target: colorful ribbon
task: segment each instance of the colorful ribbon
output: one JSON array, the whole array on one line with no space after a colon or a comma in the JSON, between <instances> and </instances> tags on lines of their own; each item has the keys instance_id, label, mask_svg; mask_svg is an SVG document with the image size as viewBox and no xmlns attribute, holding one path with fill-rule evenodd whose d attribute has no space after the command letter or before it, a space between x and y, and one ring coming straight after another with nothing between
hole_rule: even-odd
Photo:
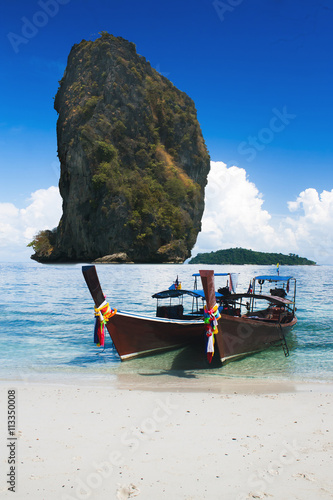
<instances>
[{"instance_id":1,"label":"colorful ribbon","mask_svg":"<svg viewBox=\"0 0 333 500\"><path fill-rule=\"evenodd\" d=\"M105 339L105 326L109 319L117 313L117 309L111 309L108 302L104 301L99 307L94 309L96 318L94 334L94 341L98 347L104 347Z\"/></svg>"},{"instance_id":2,"label":"colorful ribbon","mask_svg":"<svg viewBox=\"0 0 333 500\"><path fill-rule=\"evenodd\" d=\"M204 320L206 331L206 335L208 340L207 343L207 359L210 364L214 355L214 346L215 340L214 335L218 334L218 321L221 317L217 304L215 304L213 308L208 310L206 305L204 311Z\"/></svg>"}]
</instances>

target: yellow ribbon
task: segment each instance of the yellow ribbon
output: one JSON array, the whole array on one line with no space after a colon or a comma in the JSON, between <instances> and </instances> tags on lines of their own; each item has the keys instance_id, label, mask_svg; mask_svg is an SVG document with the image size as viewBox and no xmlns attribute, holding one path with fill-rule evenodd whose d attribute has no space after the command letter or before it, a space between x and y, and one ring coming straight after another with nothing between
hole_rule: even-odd
<instances>
[{"instance_id":1,"label":"yellow ribbon","mask_svg":"<svg viewBox=\"0 0 333 500\"><path fill-rule=\"evenodd\" d=\"M117 313L117 309L111 309L109 303L104 303L98 308L94 307L95 312L95 316L100 316L100 318L103 323L107 323L107 321ZM106 309L105 312L102 310Z\"/></svg>"}]
</instances>

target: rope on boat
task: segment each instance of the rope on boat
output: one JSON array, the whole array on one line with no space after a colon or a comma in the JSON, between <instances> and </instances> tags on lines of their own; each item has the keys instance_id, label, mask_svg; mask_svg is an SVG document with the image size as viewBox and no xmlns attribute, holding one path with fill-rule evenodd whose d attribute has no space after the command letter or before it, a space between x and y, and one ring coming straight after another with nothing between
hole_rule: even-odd
<instances>
[{"instance_id":1,"label":"rope on boat","mask_svg":"<svg viewBox=\"0 0 333 500\"><path fill-rule=\"evenodd\" d=\"M208 339L207 344L207 359L210 364L214 355L214 348L215 340L214 335L218 334L218 321L221 317L217 303L209 311L205 305L204 312L204 321L206 329L206 335Z\"/></svg>"},{"instance_id":2,"label":"rope on boat","mask_svg":"<svg viewBox=\"0 0 333 500\"><path fill-rule=\"evenodd\" d=\"M117 313L117 309L112 309L106 299L98 308L94 307L96 320L95 324L94 337L94 341L98 347L104 347L105 341L105 326L111 317L112 317Z\"/></svg>"}]
</instances>

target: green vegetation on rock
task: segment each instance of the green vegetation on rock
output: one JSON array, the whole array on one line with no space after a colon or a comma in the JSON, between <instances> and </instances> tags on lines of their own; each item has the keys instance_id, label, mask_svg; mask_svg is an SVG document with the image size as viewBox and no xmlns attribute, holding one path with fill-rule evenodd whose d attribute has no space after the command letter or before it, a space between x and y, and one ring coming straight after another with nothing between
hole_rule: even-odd
<instances>
[{"instance_id":1,"label":"green vegetation on rock","mask_svg":"<svg viewBox=\"0 0 333 500\"><path fill-rule=\"evenodd\" d=\"M54 248L56 241L56 234L57 230L56 228L52 230L42 230L37 233L34 238L26 247L32 247L38 257L38 260L43 261L48 259L52 252Z\"/></svg>"},{"instance_id":2,"label":"green vegetation on rock","mask_svg":"<svg viewBox=\"0 0 333 500\"><path fill-rule=\"evenodd\" d=\"M315 262L291 253L288 255L284 255L280 253L268 253L249 250L237 247L208 253L200 253L189 261L190 264L220 264L241 265L245 264L262 265L275 265L279 263L281 265L316 265Z\"/></svg>"}]
</instances>

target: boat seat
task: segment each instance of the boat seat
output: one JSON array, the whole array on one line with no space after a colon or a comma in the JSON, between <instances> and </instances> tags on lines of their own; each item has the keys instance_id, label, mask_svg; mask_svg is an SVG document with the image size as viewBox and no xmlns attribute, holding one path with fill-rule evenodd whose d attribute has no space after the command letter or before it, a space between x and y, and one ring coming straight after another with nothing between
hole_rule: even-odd
<instances>
[{"instance_id":1,"label":"boat seat","mask_svg":"<svg viewBox=\"0 0 333 500\"><path fill-rule=\"evenodd\" d=\"M183 317L183 305L179 304L178 305L164 306L158 306L157 309L156 316L159 317L173 319L182 319Z\"/></svg>"}]
</instances>

